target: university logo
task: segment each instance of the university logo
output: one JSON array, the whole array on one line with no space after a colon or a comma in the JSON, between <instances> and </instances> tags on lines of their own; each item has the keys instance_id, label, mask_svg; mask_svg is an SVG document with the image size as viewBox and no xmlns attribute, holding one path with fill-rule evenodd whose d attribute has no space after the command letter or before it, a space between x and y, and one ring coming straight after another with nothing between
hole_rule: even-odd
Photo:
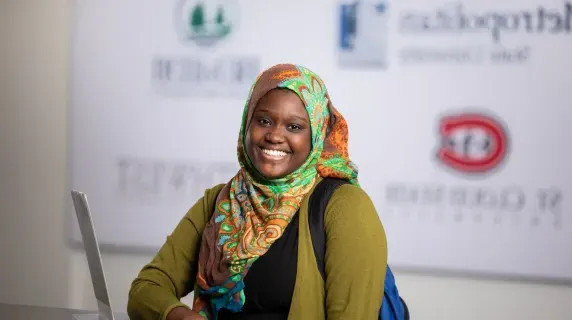
<instances>
[{"instance_id":1,"label":"university logo","mask_svg":"<svg viewBox=\"0 0 572 320\"><path fill-rule=\"evenodd\" d=\"M498 167L506 159L509 149L509 139L507 130L498 119L488 114L477 112L461 112L457 113L445 115L440 118L438 131L441 143L437 153L437 159L446 166L458 172L472 174L484 174L489 172Z\"/></svg>"},{"instance_id":2,"label":"university logo","mask_svg":"<svg viewBox=\"0 0 572 320\"><path fill-rule=\"evenodd\" d=\"M343 67L357 67L380 68L386 68L388 57L387 49L388 35L388 25L389 21L387 1L378 1L374 2L357 0L353 3L340 5L339 10L339 34L338 53L339 65Z\"/></svg>"},{"instance_id":3,"label":"university logo","mask_svg":"<svg viewBox=\"0 0 572 320\"><path fill-rule=\"evenodd\" d=\"M194 49L184 48L182 53L158 54L154 56L151 62L151 84L155 91L161 95L175 97L216 97L243 98L247 95L252 83L260 72L260 60L258 55L233 53L236 48L231 48L224 53L219 54L216 49L216 45L237 31L240 11L237 0L179 0L175 4L174 12L175 30L182 44L194 44L200 47Z\"/></svg>"},{"instance_id":4,"label":"university logo","mask_svg":"<svg viewBox=\"0 0 572 320\"><path fill-rule=\"evenodd\" d=\"M204 47L211 46L230 35L233 30L237 28L239 20L239 7L236 0L180 0L175 9L175 26L180 39L184 42L191 42Z\"/></svg>"}]
</instances>

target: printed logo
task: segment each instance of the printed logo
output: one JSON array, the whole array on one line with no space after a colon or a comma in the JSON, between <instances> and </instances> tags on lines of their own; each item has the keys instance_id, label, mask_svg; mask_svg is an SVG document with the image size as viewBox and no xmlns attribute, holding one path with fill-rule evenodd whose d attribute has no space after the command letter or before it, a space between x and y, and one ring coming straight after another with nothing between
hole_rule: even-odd
<instances>
[{"instance_id":1,"label":"printed logo","mask_svg":"<svg viewBox=\"0 0 572 320\"><path fill-rule=\"evenodd\" d=\"M400 31L407 34L449 34L454 35L463 33L468 35L481 33L488 34L496 44L501 42L505 36L518 33L539 34L547 33L554 34L567 34L571 32L572 14L572 2L563 2L563 7L547 7L541 6L500 11L492 10L483 11L467 9L464 2L448 3L429 10L419 10L403 12L400 18Z\"/></svg>"},{"instance_id":2,"label":"printed logo","mask_svg":"<svg viewBox=\"0 0 572 320\"><path fill-rule=\"evenodd\" d=\"M481 113L460 113L443 116L439 123L439 134L441 138L441 145L438 151L437 156L440 162L453 169L459 172L466 173L474 173L479 174L486 173L498 167L505 159L507 155L509 141L507 131L499 121L489 115Z\"/></svg>"},{"instance_id":3,"label":"printed logo","mask_svg":"<svg viewBox=\"0 0 572 320\"><path fill-rule=\"evenodd\" d=\"M565 231L569 229L563 217L566 213L565 190L554 181L549 180L542 184L531 183L535 177L542 176L541 181L546 179L542 172L526 171L517 176L508 173L501 175L493 182L483 180L468 179L476 176L484 178L508 159L510 137L506 127L499 118L487 112L467 109L439 116L438 131L441 143L435 155L440 164L461 175L447 179L437 179L429 172L424 182L419 182L419 178L404 177L385 183L383 219L398 221L412 225L421 225L426 224L431 227L438 225L452 226L461 224L478 226L491 225L502 225L512 229L528 230ZM509 228L501 232L511 232Z\"/></svg>"},{"instance_id":4,"label":"printed logo","mask_svg":"<svg viewBox=\"0 0 572 320\"><path fill-rule=\"evenodd\" d=\"M413 7L400 4L398 9L388 10L388 0L359 0L349 4L340 5L338 54L340 67L349 67L387 68L389 62L388 43L390 30L400 40L390 47L394 49L396 62L403 65L442 64L476 65L485 64L524 64L531 60L536 50L543 50L544 46L538 43L544 37L556 37L569 36L572 32L572 1L564 1L560 4L548 5L526 5L517 4L512 8L489 8L484 10L465 1L455 1L437 5L421 2ZM390 13L394 19L389 18Z\"/></svg>"},{"instance_id":5,"label":"printed logo","mask_svg":"<svg viewBox=\"0 0 572 320\"><path fill-rule=\"evenodd\" d=\"M240 13L237 0L179 0L174 9L177 35L183 44L193 43L199 47L188 53L173 52L154 55L151 61L151 85L158 94L174 97L213 97L242 98L248 93L253 82L260 72L260 57L252 54L233 53L237 48L230 48L223 54L216 54L215 46L237 30Z\"/></svg>"},{"instance_id":6,"label":"printed logo","mask_svg":"<svg viewBox=\"0 0 572 320\"><path fill-rule=\"evenodd\" d=\"M362 1L357 1L351 4L341 4L340 9L339 38L339 62L340 66L357 67L362 66L367 67L386 68L387 64L387 23L388 25L387 3L383 1L372 3L365 3Z\"/></svg>"},{"instance_id":7,"label":"printed logo","mask_svg":"<svg viewBox=\"0 0 572 320\"><path fill-rule=\"evenodd\" d=\"M237 164L230 162L202 161L189 159L185 161L177 161L169 159L151 158L142 158L134 156L118 156L116 160L116 191L122 202L129 202L137 204L149 204L186 202L191 197L200 196L206 188L231 178L237 172Z\"/></svg>"},{"instance_id":8,"label":"printed logo","mask_svg":"<svg viewBox=\"0 0 572 320\"><path fill-rule=\"evenodd\" d=\"M211 0L207 1L197 0L180 0L179 5L176 7L175 16L176 29L180 38L184 42L191 41L200 46L211 46L225 38L237 27L239 18L239 8L236 0Z\"/></svg>"},{"instance_id":9,"label":"printed logo","mask_svg":"<svg viewBox=\"0 0 572 320\"><path fill-rule=\"evenodd\" d=\"M427 9L419 8L401 11L398 18L398 32L405 38L410 38L409 43L401 48L398 55L403 63L448 62L468 64L492 63L497 64L516 64L528 62L531 58L534 50L542 48L534 45L536 36L550 36L569 35L572 29L572 3L563 1L563 6L545 6L541 5L524 7L520 6L513 9L495 10L496 9L482 10L472 8L462 1L448 3ZM461 35L473 40L469 41L462 40ZM435 42L438 36L439 42Z\"/></svg>"}]
</instances>

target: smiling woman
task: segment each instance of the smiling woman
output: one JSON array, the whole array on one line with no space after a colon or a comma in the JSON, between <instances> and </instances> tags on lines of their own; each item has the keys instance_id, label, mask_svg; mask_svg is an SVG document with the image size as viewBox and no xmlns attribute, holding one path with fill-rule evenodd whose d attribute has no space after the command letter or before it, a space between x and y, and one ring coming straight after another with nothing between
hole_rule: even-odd
<instances>
[{"instance_id":1,"label":"smiling woman","mask_svg":"<svg viewBox=\"0 0 572 320\"><path fill-rule=\"evenodd\" d=\"M255 109L251 121L247 124L248 130L246 136L246 149L249 157L260 174L270 179L283 177L302 166L311 151L311 134L309 118L302 101L294 92L287 89L272 89L260 100Z\"/></svg>"},{"instance_id":2,"label":"smiling woman","mask_svg":"<svg viewBox=\"0 0 572 320\"><path fill-rule=\"evenodd\" d=\"M141 270L130 291L128 309L131 319L218 319L222 320L243 319L377 319L384 291L387 257L386 240L384 230L370 198L360 187L357 179L358 171L348 154L348 128L344 118L333 106L323 82L316 74L301 65L281 64L269 68L260 75L252 88L244 109L238 141L238 159L241 168L229 182L206 190L205 195L190 209L152 261ZM338 187L329 200L325 209L324 226L326 238L325 273L323 278L316 262L308 220L308 199L320 181L332 178L344 180L348 183ZM194 290L195 296L193 307L185 306L179 299Z\"/></svg>"}]
</instances>

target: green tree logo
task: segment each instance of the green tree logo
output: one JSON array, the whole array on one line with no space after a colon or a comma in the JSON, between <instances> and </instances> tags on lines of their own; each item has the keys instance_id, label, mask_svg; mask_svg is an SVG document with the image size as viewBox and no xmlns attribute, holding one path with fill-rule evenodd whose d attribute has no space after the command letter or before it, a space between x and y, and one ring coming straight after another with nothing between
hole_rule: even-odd
<instances>
[{"instance_id":1,"label":"green tree logo","mask_svg":"<svg viewBox=\"0 0 572 320\"><path fill-rule=\"evenodd\" d=\"M202 3L198 3L193 9L191 12L190 23L191 27L193 31L198 32L202 29L205 23L204 14L204 8Z\"/></svg>"},{"instance_id":2,"label":"green tree logo","mask_svg":"<svg viewBox=\"0 0 572 320\"><path fill-rule=\"evenodd\" d=\"M217 9L216 19L216 23L219 25L225 24L224 23L224 13L223 8L219 6Z\"/></svg>"},{"instance_id":3,"label":"green tree logo","mask_svg":"<svg viewBox=\"0 0 572 320\"><path fill-rule=\"evenodd\" d=\"M178 28L180 32L186 40L192 40L201 45L210 45L225 37L232 32L238 19L237 14L238 10L236 0L222 0L213 2L202 0L180 0L181 20Z\"/></svg>"}]
</instances>

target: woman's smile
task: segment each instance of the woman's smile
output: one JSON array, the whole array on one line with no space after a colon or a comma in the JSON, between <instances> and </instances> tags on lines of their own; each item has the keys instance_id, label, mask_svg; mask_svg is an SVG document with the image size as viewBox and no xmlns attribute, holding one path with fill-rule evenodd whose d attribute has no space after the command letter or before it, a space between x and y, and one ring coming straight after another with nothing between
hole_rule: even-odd
<instances>
[{"instance_id":1,"label":"woman's smile","mask_svg":"<svg viewBox=\"0 0 572 320\"><path fill-rule=\"evenodd\" d=\"M261 153L262 159L275 162L278 161L283 160L291 154L291 153L279 150L260 147L258 148Z\"/></svg>"}]
</instances>

